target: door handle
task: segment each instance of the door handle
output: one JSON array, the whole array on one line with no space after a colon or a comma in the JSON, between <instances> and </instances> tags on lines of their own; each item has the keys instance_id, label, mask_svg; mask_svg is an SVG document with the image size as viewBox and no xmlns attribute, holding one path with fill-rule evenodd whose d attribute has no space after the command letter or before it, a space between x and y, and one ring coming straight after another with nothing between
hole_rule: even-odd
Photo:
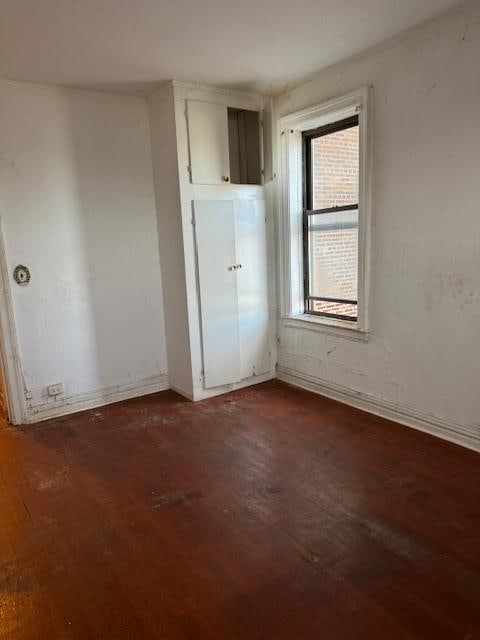
<instances>
[{"instance_id":1,"label":"door handle","mask_svg":"<svg viewBox=\"0 0 480 640\"><path fill-rule=\"evenodd\" d=\"M242 269L242 264L237 264L236 267L236 269Z\"/></svg>"},{"instance_id":2,"label":"door handle","mask_svg":"<svg viewBox=\"0 0 480 640\"><path fill-rule=\"evenodd\" d=\"M233 266L229 266L228 269L229 271L233 271L237 270L237 265L231 265Z\"/></svg>"}]
</instances>

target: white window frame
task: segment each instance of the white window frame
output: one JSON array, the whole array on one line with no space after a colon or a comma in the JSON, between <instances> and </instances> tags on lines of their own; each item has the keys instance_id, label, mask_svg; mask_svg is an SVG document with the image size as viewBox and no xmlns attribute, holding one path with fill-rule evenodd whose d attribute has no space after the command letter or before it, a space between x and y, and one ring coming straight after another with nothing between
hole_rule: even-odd
<instances>
[{"instance_id":1,"label":"white window frame","mask_svg":"<svg viewBox=\"0 0 480 640\"><path fill-rule=\"evenodd\" d=\"M307 109L279 118L278 127L279 152L278 156L279 250L279 292L281 317L288 323L307 326L321 332L368 336L369 328L370 253L371 183L371 144L369 126L369 87L365 87L348 94ZM354 322L304 313L303 216L303 164L302 133L356 114L359 116L359 225L358 248L358 320Z\"/></svg>"}]
</instances>

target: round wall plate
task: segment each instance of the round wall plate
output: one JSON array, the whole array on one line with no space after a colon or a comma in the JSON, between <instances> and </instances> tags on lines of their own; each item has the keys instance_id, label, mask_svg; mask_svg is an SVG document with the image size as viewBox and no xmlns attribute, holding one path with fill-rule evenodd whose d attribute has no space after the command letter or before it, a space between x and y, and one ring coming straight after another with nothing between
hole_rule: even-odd
<instances>
[{"instance_id":1,"label":"round wall plate","mask_svg":"<svg viewBox=\"0 0 480 640\"><path fill-rule=\"evenodd\" d=\"M30 282L31 276L29 269L24 265L17 265L14 270L14 279L17 284L21 286L26 286Z\"/></svg>"}]
</instances>

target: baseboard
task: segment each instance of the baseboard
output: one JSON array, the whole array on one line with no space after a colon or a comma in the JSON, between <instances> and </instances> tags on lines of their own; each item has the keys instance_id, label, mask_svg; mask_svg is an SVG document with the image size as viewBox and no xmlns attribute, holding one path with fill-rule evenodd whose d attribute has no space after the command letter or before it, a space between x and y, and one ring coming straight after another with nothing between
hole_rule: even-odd
<instances>
[{"instance_id":1,"label":"baseboard","mask_svg":"<svg viewBox=\"0 0 480 640\"><path fill-rule=\"evenodd\" d=\"M174 391L181 396L190 401L193 401L193 394L188 392L177 386L170 384L170 389Z\"/></svg>"},{"instance_id":2,"label":"baseboard","mask_svg":"<svg viewBox=\"0 0 480 640\"><path fill-rule=\"evenodd\" d=\"M388 401L344 387L286 367L277 366L277 378L285 382L339 401L343 403L401 424L430 434L468 448L480 452L480 429L472 425L462 424L420 412L410 407L401 407Z\"/></svg>"},{"instance_id":3,"label":"baseboard","mask_svg":"<svg viewBox=\"0 0 480 640\"><path fill-rule=\"evenodd\" d=\"M420 412L410 407L402 407L390 402L292 369L278 365L276 377L285 382L327 397L401 424L430 434L476 451L480 452L480 429L472 425L462 424ZM55 401L28 407L27 423L33 423L145 395L169 389L170 387L167 373L134 383L107 387L90 392L70 395ZM273 377L269 374L256 378L254 384ZM237 386L238 389L253 383L249 380Z\"/></svg>"},{"instance_id":4,"label":"baseboard","mask_svg":"<svg viewBox=\"0 0 480 640\"><path fill-rule=\"evenodd\" d=\"M125 400L169 389L169 382L167 373L148 378L138 382L111 386L89 392L62 396L57 400L27 407L27 423L34 423L52 418L61 416L106 405Z\"/></svg>"},{"instance_id":5,"label":"baseboard","mask_svg":"<svg viewBox=\"0 0 480 640\"><path fill-rule=\"evenodd\" d=\"M263 374L245 379L239 382L212 388L206 389L202 387L194 391L193 401L201 401L213 397L262 383L276 378L276 372L274 370Z\"/></svg>"}]
</instances>

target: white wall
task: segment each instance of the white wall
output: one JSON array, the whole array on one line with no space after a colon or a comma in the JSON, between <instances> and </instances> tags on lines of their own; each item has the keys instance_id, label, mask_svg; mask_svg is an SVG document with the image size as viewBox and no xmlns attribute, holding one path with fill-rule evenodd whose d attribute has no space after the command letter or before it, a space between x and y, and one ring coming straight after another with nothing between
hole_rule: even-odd
<instances>
[{"instance_id":1,"label":"white wall","mask_svg":"<svg viewBox=\"0 0 480 640\"><path fill-rule=\"evenodd\" d=\"M153 166L159 233L159 245L160 249L165 307L166 340L169 368L169 378L171 387L189 398L193 397L192 365L189 335L189 320L186 293L186 273L183 243L182 213L180 203L180 190L177 157L177 143L173 86L169 82L153 95L149 101Z\"/></svg>"},{"instance_id":2,"label":"white wall","mask_svg":"<svg viewBox=\"0 0 480 640\"><path fill-rule=\"evenodd\" d=\"M278 98L274 104L277 118L367 85L373 85L373 169L371 336L366 343L290 327L280 320L278 359L282 369L318 385L362 398L417 418L445 426L447 438L457 430L471 447L480 442L480 141L480 4L475 2L451 14L401 36L386 45L325 70L309 82Z\"/></svg>"},{"instance_id":3,"label":"white wall","mask_svg":"<svg viewBox=\"0 0 480 640\"><path fill-rule=\"evenodd\" d=\"M116 391L133 395L165 385L163 375L167 369L164 336L159 259L151 163L147 104L142 99L5 81L0 81L0 206L25 388L32 393L30 416L65 402L91 401L94 396L98 403L115 398ZM11 273L18 262L31 268L32 282L23 289L12 282ZM65 399L46 405L46 385L61 381L65 383Z\"/></svg>"}]
</instances>

